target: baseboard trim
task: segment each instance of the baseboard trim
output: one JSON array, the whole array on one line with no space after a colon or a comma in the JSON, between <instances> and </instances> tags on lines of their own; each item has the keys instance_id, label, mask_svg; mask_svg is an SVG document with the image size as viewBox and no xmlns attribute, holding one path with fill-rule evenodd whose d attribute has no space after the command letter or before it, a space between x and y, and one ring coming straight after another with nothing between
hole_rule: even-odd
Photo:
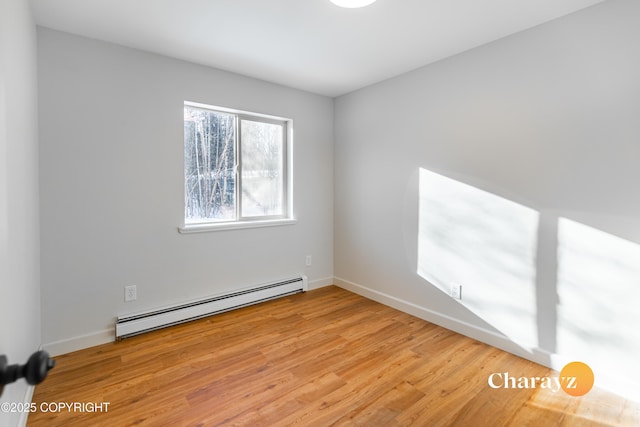
<instances>
[{"instance_id":1,"label":"baseboard trim","mask_svg":"<svg viewBox=\"0 0 640 427\"><path fill-rule=\"evenodd\" d=\"M311 281L308 282L308 290L313 290L332 285L334 281L334 277L328 277L326 278L318 279Z\"/></svg>"},{"instance_id":2,"label":"baseboard trim","mask_svg":"<svg viewBox=\"0 0 640 427\"><path fill-rule=\"evenodd\" d=\"M551 354L537 349L533 351L522 347L512 341L508 337L449 316L384 293L339 277L334 277L334 285L380 303L412 315L450 330L534 362L553 369L557 369L557 364L553 363Z\"/></svg>"},{"instance_id":3,"label":"baseboard trim","mask_svg":"<svg viewBox=\"0 0 640 427\"><path fill-rule=\"evenodd\" d=\"M554 356L537 350L533 352L518 345L504 336L449 316L370 288L339 277L331 277L309 281L308 290L318 289L332 284L378 302L415 316L466 336L543 365L557 369L558 363L552 363ZM115 341L115 330L112 328L92 333L44 344L43 347L52 357Z\"/></svg>"},{"instance_id":4,"label":"baseboard trim","mask_svg":"<svg viewBox=\"0 0 640 427\"><path fill-rule=\"evenodd\" d=\"M24 399L23 398L24 407L30 407L35 389L35 385L28 385L27 390L26 388ZM28 419L29 411L24 411L20 413L17 425L21 427L26 427Z\"/></svg>"},{"instance_id":5,"label":"baseboard trim","mask_svg":"<svg viewBox=\"0 0 640 427\"><path fill-rule=\"evenodd\" d=\"M23 401L25 407L30 407L32 402L35 389L35 385L29 385L28 383L25 393ZM17 425L21 427L25 427L27 426L29 411L24 411L20 413ZM44 350L41 344L38 349L38 351Z\"/></svg>"},{"instance_id":6,"label":"baseboard trim","mask_svg":"<svg viewBox=\"0 0 640 427\"><path fill-rule=\"evenodd\" d=\"M111 328L100 331L66 339L44 344L42 347L53 357L72 352L103 344L109 343L115 341L115 328Z\"/></svg>"}]
</instances>

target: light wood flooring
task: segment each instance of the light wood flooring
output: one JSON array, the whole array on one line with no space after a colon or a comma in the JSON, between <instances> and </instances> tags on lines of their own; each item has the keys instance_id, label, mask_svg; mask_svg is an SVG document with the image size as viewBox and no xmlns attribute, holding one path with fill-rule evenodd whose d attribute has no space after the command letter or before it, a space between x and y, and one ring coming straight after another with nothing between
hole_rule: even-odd
<instances>
[{"instance_id":1,"label":"light wood flooring","mask_svg":"<svg viewBox=\"0 0 640 427\"><path fill-rule=\"evenodd\" d=\"M591 426L599 425L640 426L640 405L596 389L579 398L540 389L491 389L486 382L491 372L508 372L513 376L542 377L551 373L546 368L341 289L331 286L146 334L57 357L57 364L45 382L37 386L33 400L38 407L44 402L109 402L108 412L94 413L69 412L49 413L38 411L29 416L28 426L290 426L450 426Z\"/></svg>"}]
</instances>

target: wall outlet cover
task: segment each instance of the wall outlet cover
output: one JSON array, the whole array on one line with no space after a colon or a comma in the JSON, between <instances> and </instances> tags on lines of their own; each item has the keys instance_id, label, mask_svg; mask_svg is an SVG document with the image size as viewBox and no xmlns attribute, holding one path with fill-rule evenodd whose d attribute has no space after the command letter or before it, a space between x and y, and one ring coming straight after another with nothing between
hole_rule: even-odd
<instances>
[{"instance_id":1,"label":"wall outlet cover","mask_svg":"<svg viewBox=\"0 0 640 427\"><path fill-rule=\"evenodd\" d=\"M450 296L455 299L461 300L462 298L462 285L456 284L455 284L451 286L450 291Z\"/></svg>"},{"instance_id":2,"label":"wall outlet cover","mask_svg":"<svg viewBox=\"0 0 640 427\"><path fill-rule=\"evenodd\" d=\"M126 286L125 289L125 302L128 302L133 301L137 299L137 289L135 285L131 286Z\"/></svg>"}]
</instances>

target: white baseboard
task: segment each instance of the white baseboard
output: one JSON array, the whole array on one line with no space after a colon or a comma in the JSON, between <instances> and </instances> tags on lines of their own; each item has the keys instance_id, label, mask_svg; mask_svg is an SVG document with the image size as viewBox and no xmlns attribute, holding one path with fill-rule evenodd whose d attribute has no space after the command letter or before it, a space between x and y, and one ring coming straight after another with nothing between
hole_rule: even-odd
<instances>
[{"instance_id":1,"label":"white baseboard","mask_svg":"<svg viewBox=\"0 0 640 427\"><path fill-rule=\"evenodd\" d=\"M558 366L550 366L551 355L539 351L533 352L518 345L505 336L462 321L443 314L353 282L337 277L331 277L309 281L308 290L318 289L326 286L335 285L375 301L394 308L461 334L501 349L543 365L558 369ZM88 334L44 344L43 347L52 357L115 341L115 332L112 328Z\"/></svg>"},{"instance_id":2,"label":"white baseboard","mask_svg":"<svg viewBox=\"0 0 640 427\"><path fill-rule=\"evenodd\" d=\"M559 372L566 364L575 360L571 355L552 353L539 349L531 349L520 346L505 336L479 327L401 299L350 281L337 277L333 279L335 285L357 294L425 320L466 336L510 353ZM622 396L633 401L640 401L640 392L633 378L624 378L607 375L606 366L599 367L591 366L593 368L599 368L600 375L596 375L596 386Z\"/></svg>"},{"instance_id":3,"label":"white baseboard","mask_svg":"<svg viewBox=\"0 0 640 427\"><path fill-rule=\"evenodd\" d=\"M42 347L53 357L72 352L115 341L115 330L113 328L66 339L45 344Z\"/></svg>"},{"instance_id":4,"label":"white baseboard","mask_svg":"<svg viewBox=\"0 0 640 427\"><path fill-rule=\"evenodd\" d=\"M516 355L523 358L553 369L559 369L554 362L551 354L537 349L533 351L522 347L512 341L507 337L497 333L465 322L446 315L387 294L335 276L334 281L335 285L380 303L394 308L468 337Z\"/></svg>"},{"instance_id":5,"label":"white baseboard","mask_svg":"<svg viewBox=\"0 0 640 427\"><path fill-rule=\"evenodd\" d=\"M332 285L334 281L334 277L328 277L326 278L318 279L311 281L308 282L308 290L313 290Z\"/></svg>"},{"instance_id":6,"label":"white baseboard","mask_svg":"<svg viewBox=\"0 0 640 427\"><path fill-rule=\"evenodd\" d=\"M35 385L28 385L23 402L25 407L27 407L31 405L35 389ZM28 419L29 411L24 411L20 413L17 425L21 427L26 427Z\"/></svg>"},{"instance_id":7,"label":"white baseboard","mask_svg":"<svg viewBox=\"0 0 640 427\"><path fill-rule=\"evenodd\" d=\"M523 358L558 371L571 360L558 354L554 354L538 349L533 350L520 346L504 335L482 328L430 309L339 277L329 277L308 282L308 290L318 289L327 286L334 285L380 303L417 317L463 335L500 349ZM49 343L42 346L52 357L115 341L115 329L111 328L93 333ZM640 394L637 390L636 384L631 382L627 385L622 379L616 379L615 383L610 384L606 382L596 381L598 385L613 392L620 388L620 384L624 383L628 390L633 390L633 394L624 394L629 398L640 400ZM24 403L31 403L34 390L34 386L29 386L25 394ZM26 426L28 414L22 414L19 420L18 426Z\"/></svg>"}]
</instances>

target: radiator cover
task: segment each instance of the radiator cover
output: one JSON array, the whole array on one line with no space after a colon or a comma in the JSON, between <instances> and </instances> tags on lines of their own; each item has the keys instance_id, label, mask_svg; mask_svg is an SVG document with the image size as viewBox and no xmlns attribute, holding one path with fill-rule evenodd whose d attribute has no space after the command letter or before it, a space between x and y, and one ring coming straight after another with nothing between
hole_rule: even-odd
<instances>
[{"instance_id":1,"label":"radiator cover","mask_svg":"<svg viewBox=\"0 0 640 427\"><path fill-rule=\"evenodd\" d=\"M140 313L117 317L115 332L118 340L124 338L201 318L293 294L307 291L307 277L302 275L298 277L252 287L220 295L204 298L199 300Z\"/></svg>"}]
</instances>

